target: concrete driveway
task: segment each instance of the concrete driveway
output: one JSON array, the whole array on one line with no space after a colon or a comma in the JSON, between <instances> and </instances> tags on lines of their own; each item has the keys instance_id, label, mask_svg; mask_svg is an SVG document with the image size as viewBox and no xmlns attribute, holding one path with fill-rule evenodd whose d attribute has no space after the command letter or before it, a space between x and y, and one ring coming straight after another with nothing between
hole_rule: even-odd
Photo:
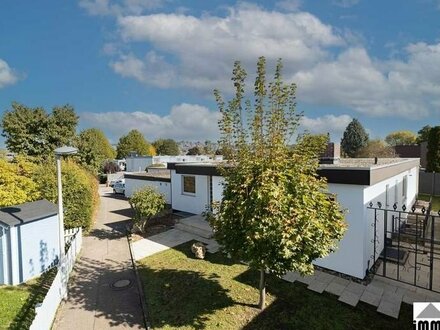
<instances>
[{"instance_id":1,"label":"concrete driveway","mask_svg":"<svg viewBox=\"0 0 440 330\"><path fill-rule=\"evenodd\" d=\"M144 328L144 321L134 272L131 261L128 243L125 233L125 227L131 215L131 209L126 199L121 196L114 196L111 188L100 187L101 202L94 227L89 236L84 237L81 255L75 266L74 272L69 284L69 295L67 300L61 304L52 329L123 329L130 328L139 329ZM128 286L118 287L129 282Z\"/></svg>"}]
</instances>

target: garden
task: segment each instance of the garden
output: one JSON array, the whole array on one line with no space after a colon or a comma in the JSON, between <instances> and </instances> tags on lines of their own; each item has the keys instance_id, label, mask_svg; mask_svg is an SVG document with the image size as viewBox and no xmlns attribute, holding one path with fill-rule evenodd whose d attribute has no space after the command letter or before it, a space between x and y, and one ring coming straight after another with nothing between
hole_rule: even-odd
<instances>
[{"instance_id":1,"label":"garden","mask_svg":"<svg viewBox=\"0 0 440 330\"><path fill-rule=\"evenodd\" d=\"M338 301L336 296L326 293L320 294L310 291L304 284L287 282L275 276L267 276L267 289L266 308L261 311L258 307L259 292L258 287L259 272L250 269L244 264L231 260L221 253L207 254L205 260L195 259L191 251L191 245L195 242L189 242L175 248L147 257L139 262L139 270L145 293L151 326L156 329L310 329L410 329L412 325L412 309L410 305L402 304L399 319L395 320L378 313L375 308L361 302L354 308Z\"/></svg>"}]
</instances>

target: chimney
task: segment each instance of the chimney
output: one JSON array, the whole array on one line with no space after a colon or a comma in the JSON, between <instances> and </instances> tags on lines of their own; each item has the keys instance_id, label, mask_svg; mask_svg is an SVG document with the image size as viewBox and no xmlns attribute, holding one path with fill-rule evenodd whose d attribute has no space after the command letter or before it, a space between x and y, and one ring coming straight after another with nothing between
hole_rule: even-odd
<instances>
[{"instance_id":1,"label":"chimney","mask_svg":"<svg viewBox=\"0 0 440 330\"><path fill-rule=\"evenodd\" d=\"M328 143L325 151L321 154L320 159L320 164L335 164L339 163L340 157L340 144L329 142L331 143Z\"/></svg>"}]
</instances>

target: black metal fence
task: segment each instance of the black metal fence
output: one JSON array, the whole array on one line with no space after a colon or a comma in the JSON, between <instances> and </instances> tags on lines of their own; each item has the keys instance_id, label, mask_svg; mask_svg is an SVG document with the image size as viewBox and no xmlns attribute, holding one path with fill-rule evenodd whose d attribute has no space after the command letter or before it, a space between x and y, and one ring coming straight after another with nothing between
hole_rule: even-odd
<instances>
[{"instance_id":1,"label":"black metal fence","mask_svg":"<svg viewBox=\"0 0 440 330\"><path fill-rule=\"evenodd\" d=\"M383 208L379 201L376 205L370 202L368 209L372 220L370 224L372 228L370 232L371 238L371 254L369 263L371 271L378 275L434 291L440 292L440 211L434 214L431 210L431 203L418 202L409 209L404 205L399 209L395 203L392 209Z\"/></svg>"}]
</instances>

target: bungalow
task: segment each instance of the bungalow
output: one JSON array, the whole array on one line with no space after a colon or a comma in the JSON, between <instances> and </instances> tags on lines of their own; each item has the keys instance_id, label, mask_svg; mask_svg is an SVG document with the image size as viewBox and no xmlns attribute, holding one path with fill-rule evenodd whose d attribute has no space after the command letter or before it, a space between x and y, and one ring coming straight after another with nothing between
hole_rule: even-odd
<instances>
[{"instance_id":1,"label":"bungalow","mask_svg":"<svg viewBox=\"0 0 440 330\"><path fill-rule=\"evenodd\" d=\"M31 202L9 207L0 208L0 284L14 285L19 284L39 275L59 261L59 234L58 209L57 205L45 200L39 200L41 201Z\"/></svg>"},{"instance_id":2,"label":"bungalow","mask_svg":"<svg viewBox=\"0 0 440 330\"><path fill-rule=\"evenodd\" d=\"M371 242L374 238L372 223L374 219L367 208L370 202L380 202L385 206L390 208L394 205L412 205L415 201L417 194L419 166L419 159L409 159L394 158L390 159L341 159L337 164L321 164L317 174L327 178L329 192L333 194L341 205L347 211L346 218L348 229L337 250L325 258L316 260L315 264L322 267L362 279L375 262L378 256L373 256L373 246ZM176 210L199 214L213 201L220 201L222 197L222 185L223 179L218 170L218 163L177 163L167 165L171 172L172 208Z\"/></svg>"}]
</instances>

